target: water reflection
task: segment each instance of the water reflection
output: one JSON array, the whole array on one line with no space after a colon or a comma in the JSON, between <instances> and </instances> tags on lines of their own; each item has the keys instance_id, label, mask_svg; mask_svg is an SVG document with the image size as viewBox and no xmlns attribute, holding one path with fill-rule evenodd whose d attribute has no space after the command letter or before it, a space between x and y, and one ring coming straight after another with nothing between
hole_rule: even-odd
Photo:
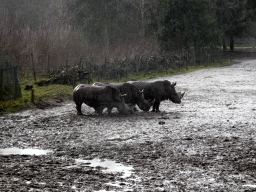
<instances>
[{"instance_id":1,"label":"water reflection","mask_svg":"<svg viewBox=\"0 0 256 192\"><path fill-rule=\"evenodd\" d=\"M53 151L50 150L45 150L30 148L26 149L22 149L14 147L12 148L0 148L0 155L44 155Z\"/></svg>"},{"instance_id":2,"label":"water reflection","mask_svg":"<svg viewBox=\"0 0 256 192\"><path fill-rule=\"evenodd\" d=\"M84 164L87 166L94 167L92 168L98 167L102 167L106 169L101 170L106 173L115 173L119 172L123 173L122 178L125 178L131 176L133 168L130 166L126 166L120 163L116 163L115 161L107 160L96 159L98 158L90 160L88 160L76 159L76 163L81 166Z\"/></svg>"}]
</instances>

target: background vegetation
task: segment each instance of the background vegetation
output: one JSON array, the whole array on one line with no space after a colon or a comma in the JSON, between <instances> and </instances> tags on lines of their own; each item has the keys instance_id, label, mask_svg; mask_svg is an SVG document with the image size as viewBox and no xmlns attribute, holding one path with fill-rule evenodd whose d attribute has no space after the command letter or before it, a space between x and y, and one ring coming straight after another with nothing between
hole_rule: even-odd
<instances>
[{"instance_id":1,"label":"background vegetation","mask_svg":"<svg viewBox=\"0 0 256 192\"><path fill-rule=\"evenodd\" d=\"M162 54L163 52L172 53L179 53L181 50L195 48L196 54L200 48L209 47L219 47L223 44L224 49L229 42L232 51L234 48L234 38L244 36L255 36L254 28L255 12L256 6L254 0L239 0L235 1L231 0L111 0L107 1L101 0L48 0L40 1L22 0L18 2L14 0L1 0L0 13L1 17L0 26L0 47L6 54L19 63L21 63L23 56L29 56L33 51L33 55L50 54L52 58L57 57L73 58L86 57L102 58L97 62L102 62L106 57L116 59L132 58L138 56Z\"/></svg>"}]
</instances>

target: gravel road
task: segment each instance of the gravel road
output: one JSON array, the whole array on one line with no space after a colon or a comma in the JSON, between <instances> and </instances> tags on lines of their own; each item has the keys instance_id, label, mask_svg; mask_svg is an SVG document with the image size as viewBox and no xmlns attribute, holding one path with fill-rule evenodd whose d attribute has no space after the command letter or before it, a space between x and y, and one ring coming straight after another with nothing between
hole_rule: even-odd
<instances>
[{"instance_id":1,"label":"gravel road","mask_svg":"<svg viewBox=\"0 0 256 192\"><path fill-rule=\"evenodd\" d=\"M106 111L103 116L96 115L93 109L83 105L82 110L85 116L76 115L75 104L69 100L62 103L57 107L43 109L32 109L16 113L0 116L0 148L14 147L23 148L35 148L53 150L50 154L36 156L26 155L0 155L0 190L33 191L221 191L251 191L256 190L256 139L255 135L256 121L256 60L238 60L235 64L225 67L206 69L184 74L161 78L153 79L151 81L166 79L172 82L177 82L176 91L186 92L181 104L175 104L169 101L161 102L160 108L161 112L157 113L139 111L124 117L116 112L108 116ZM131 173L127 175L112 171L106 172L104 166L92 167L90 163L99 159L103 162L109 160L131 168Z\"/></svg>"}]
</instances>

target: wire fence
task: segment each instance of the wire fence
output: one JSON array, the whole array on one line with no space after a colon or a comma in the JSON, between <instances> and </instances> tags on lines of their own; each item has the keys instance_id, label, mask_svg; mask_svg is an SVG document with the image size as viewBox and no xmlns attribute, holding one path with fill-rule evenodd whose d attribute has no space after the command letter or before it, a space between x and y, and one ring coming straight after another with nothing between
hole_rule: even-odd
<instances>
[{"instance_id":1,"label":"wire fence","mask_svg":"<svg viewBox=\"0 0 256 192\"><path fill-rule=\"evenodd\" d=\"M142 73L146 74L150 71L166 72L167 73L172 70L176 70L182 68L187 68L190 66L195 66L202 65L207 66L213 63L222 62L226 60L231 60L235 57L255 57L255 53L241 53L241 54L229 52L225 52L218 50L201 49L200 51L196 53L192 50L183 51L179 53L168 55L143 55L130 58L125 58L122 60L116 60L112 58L98 58L94 57L74 58L62 56L46 55L22 55L19 59L21 70L21 76L24 78L32 78L35 80L38 78L49 78L58 74L62 71L71 68L75 68L77 67L82 68L92 75L90 76L98 81L105 80L115 80L119 81L120 78L127 77L132 74L137 74Z\"/></svg>"}]
</instances>

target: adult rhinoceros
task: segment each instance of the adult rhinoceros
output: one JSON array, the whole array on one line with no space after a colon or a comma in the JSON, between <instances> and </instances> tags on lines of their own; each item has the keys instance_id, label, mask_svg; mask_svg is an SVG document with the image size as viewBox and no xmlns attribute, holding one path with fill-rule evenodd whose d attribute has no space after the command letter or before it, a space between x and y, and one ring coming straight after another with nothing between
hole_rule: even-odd
<instances>
[{"instance_id":1,"label":"adult rhinoceros","mask_svg":"<svg viewBox=\"0 0 256 192\"><path fill-rule=\"evenodd\" d=\"M181 103L181 98L183 97L184 93L183 94L179 93L179 94L176 92L175 87L176 83L171 83L170 81L166 80L162 81L149 82L139 81L128 81L128 83L130 83L134 85L140 89L143 89L144 91L144 96L146 100L151 99L155 99L155 101L153 107L153 112L159 112L160 110L159 111L160 102L168 99L175 103Z\"/></svg>"},{"instance_id":2,"label":"adult rhinoceros","mask_svg":"<svg viewBox=\"0 0 256 192\"><path fill-rule=\"evenodd\" d=\"M154 100L148 99L150 100L145 100L143 92L143 90L139 90L135 85L127 83L110 83L106 82L102 83L98 82L93 84L95 86L111 86L118 89L121 93L122 94L126 94L125 98L124 96L125 103L134 106L137 104L140 109L144 111L149 111L150 107L154 104Z\"/></svg>"},{"instance_id":3,"label":"adult rhinoceros","mask_svg":"<svg viewBox=\"0 0 256 192\"><path fill-rule=\"evenodd\" d=\"M132 109L124 102L124 98L122 98L126 95L121 95L120 91L119 90L115 88L110 86L100 87L90 85L80 84L75 87L73 91L73 99L76 105L77 113L80 115L82 115L81 107L83 102L84 103L89 106L94 108L96 113L102 114L104 108L108 108L108 113L110 114L112 108L116 107L119 112L123 114L128 114Z\"/></svg>"}]
</instances>

